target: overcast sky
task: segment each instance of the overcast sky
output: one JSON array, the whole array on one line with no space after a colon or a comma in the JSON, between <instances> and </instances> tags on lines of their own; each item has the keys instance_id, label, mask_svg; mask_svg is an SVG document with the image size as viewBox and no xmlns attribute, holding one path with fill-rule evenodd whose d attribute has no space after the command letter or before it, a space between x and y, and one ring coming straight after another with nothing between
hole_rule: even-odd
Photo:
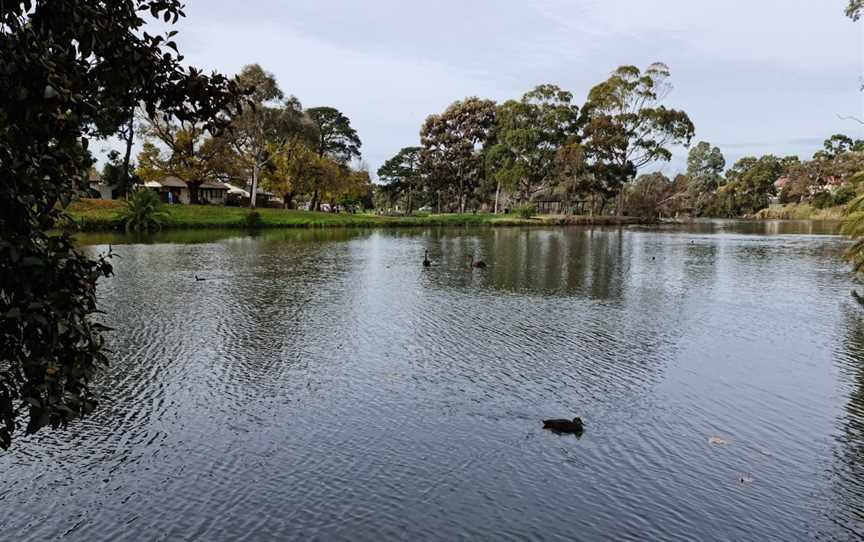
<instances>
[{"instance_id":1,"label":"overcast sky","mask_svg":"<svg viewBox=\"0 0 864 542\"><path fill-rule=\"evenodd\" d=\"M864 126L838 119L838 115L864 116L864 95L859 90L864 54L864 21L854 24L842 14L847 0L494 0L444 0L417 2L408 0L187 0L187 18L179 23L179 44L189 64L234 75L246 64L257 63L274 74L285 93L297 95L305 107L333 105L349 116L362 139L364 157L373 171L402 147L419 144L419 128L427 115L443 110L452 101L473 95L501 100L517 97L539 83L554 83L572 91L581 105L589 89L621 64L647 65L658 60L670 65L674 90L667 100L670 106L686 110L695 124L697 139L719 144L730 164L742 155L767 153L811 155L831 133L841 132L864 138ZM671 165L660 168L670 175L683 167L686 151L680 149Z\"/></svg>"}]
</instances>

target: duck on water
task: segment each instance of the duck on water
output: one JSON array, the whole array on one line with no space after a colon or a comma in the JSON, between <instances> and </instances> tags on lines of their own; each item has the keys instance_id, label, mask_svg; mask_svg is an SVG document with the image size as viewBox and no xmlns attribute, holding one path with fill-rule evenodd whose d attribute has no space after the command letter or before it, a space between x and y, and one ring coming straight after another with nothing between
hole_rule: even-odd
<instances>
[{"instance_id":1,"label":"duck on water","mask_svg":"<svg viewBox=\"0 0 864 542\"><path fill-rule=\"evenodd\" d=\"M484 261L480 260L475 260L474 256L472 254L470 257L470 267L473 268L484 269L488 266L487 265Z\"/></svg>"},{"instance_id":2,"label":"duck on water","mask_svg":"<svg viewBox=\"0 0 864 542\"><path fill-rule=\"evenodd\" d=\"M582 434L584 427L581 418L577 417L572 420L562 419L551 419L543 421L543 428L551 430L558 433Z\"/></svg>"}]
</instances>

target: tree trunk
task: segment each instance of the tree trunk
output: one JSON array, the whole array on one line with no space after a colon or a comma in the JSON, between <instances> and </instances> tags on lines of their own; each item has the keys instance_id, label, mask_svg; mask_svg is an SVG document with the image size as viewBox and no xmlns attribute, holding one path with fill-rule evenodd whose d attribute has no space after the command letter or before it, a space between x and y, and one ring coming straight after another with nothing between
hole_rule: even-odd
<instances>
[{"instance_id":1,"label":"tree trunk","mask_svg":"<svg viewBox=\"0 0 864 542\"><path fill-rule=\"evenodd\" d=\"M257 161L253 166L252 177L252 184L250 192L250 208L255 210L256 206L257 194L259 171L260 167Z\"/></svg>"},{"instance_id":2,"label":"tree trunk","mask_svg":"<svg viewBox=\"0 0 864 542\"><path fill-rule=\"evenodd\" d=\"M319 206L319 199L318 201L319 196L317 188L313 191L313 196L311 201L310 204L309 210L312 211L317 211Z\"/></svg>"},{"instance_id":3,"label":"tree trunk","mask_svg":"<svg viewBox=\"0 0 864 542\"><path fill-rule=\"evenodd\" d=\"M440 216L441 212L441 195L440 191L441 190L437 191L437 201L438 213Z\"/></svg>"},{"instance_id":4,"label":"tree trunk","mask_svg":"<svg viewBox=\"0 0 864 542\"><path fill-rule=\"evenodd\" d=\"M412 215L413 211L413 194L411 189L409 188L408 192L407 205L407 213L409 216Z\"/></svg>"},{"instance_id":5,"label":"tree trunk","mask_svg":"<svg viewBox=\"0 0 864 542\"><path fill-rule=\"evenodd\" d=\"M129 121L128 122L126 138L125 139L126 147L123 164L123 169L125 182L124 193L131 187L131 178L132 180L130 169L132 148L134 141L134 106L130 111Z\"/></svg>"},{"instance_id":6,"label":"tree trunk","mask_svg":"<svg viewBox=\"0 0 864 542\"><path fill-rule=\"evenodd\" d=\"M499 180L496 186L495 200L494 205L494 214L498 215L499 211L499 198L500 194L501 184L500 180Z\"/></svg>"}]
</instances>

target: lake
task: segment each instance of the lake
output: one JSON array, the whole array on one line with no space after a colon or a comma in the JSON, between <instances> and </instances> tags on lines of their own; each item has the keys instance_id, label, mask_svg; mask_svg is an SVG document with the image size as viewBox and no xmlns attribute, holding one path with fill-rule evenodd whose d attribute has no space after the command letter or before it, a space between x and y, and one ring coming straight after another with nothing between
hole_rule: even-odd
<instances>
[{"instance_id":1,"label":"lake","mask_svg":"<svg viewBox=\"0 0 864 542\"><path fill-rule=\"evenodd\" d=\"M652 228L509 228L385 230L278 230L249 236L236 232L169 232L138 240L116 235L81 236L93 253L113 247L116 276L100 284L100 302L114 331L107 337L113 363L97 384L105 396L98 413L63 430L20 439L0 459L0 534L13 540L378 540L382 539L623 540L842 540L864 538L864 312L849 295L855 284L840 256L846 244L832 224L712 221ZM581 438L543 431L541 420L579 415L586 424ZM485 271L467 268L471 254L489 263ZM433 266L420 266L426 248Z\"/></svg>"}]
</instances>

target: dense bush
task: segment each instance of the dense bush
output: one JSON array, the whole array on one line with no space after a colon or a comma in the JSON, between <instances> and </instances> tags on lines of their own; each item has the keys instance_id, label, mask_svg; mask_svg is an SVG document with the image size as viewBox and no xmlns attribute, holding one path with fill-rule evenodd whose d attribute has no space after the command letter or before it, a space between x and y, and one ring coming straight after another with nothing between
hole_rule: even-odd
<instances>
[{"instance_id":1,"label":"dense bush","mask_svg":"<svg viewBox=\"0 0 864 542\"><path fill-rule=\"evenodd\" d=\"M824 209L833 205L834 205L834 199L831 193L827 192L818 192L812 199L812 206L818 209Z\"/></svg>"},{"instance_id":2,"label":"dense bush","mask_svg":"<svg viewBox=\"0 0 864 542\"><path fill-rule=\"evenodd\" d=\"M834 193L833 198L833 205L844 205L850 202L855 199L856 195L855 189L851 186L842 186Z\"/></svg>"},{"instance_id":3,"label":"dense bush","mask_svg":"<svg viewBox=\"0 0 864 542\"><path fill-rule=\"evenodd\" d=\"M143 189L133 192L129 199L125 202L126 206L122 212L121 219L126 231L137 231L135 232L148 231L151 229L161 229L164 220L168 215L164 205L155 191L148 189Z\"/></svg>"}]
</instances>

